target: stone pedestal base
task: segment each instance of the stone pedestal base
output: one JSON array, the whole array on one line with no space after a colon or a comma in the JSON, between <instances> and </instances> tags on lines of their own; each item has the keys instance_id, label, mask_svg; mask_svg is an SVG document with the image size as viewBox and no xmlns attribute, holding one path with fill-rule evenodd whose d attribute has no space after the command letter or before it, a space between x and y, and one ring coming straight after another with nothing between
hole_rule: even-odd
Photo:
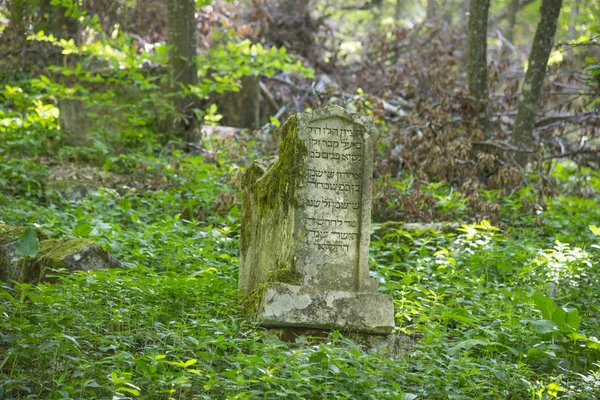
<instances>
[{"instance_id":1,"label":"stone pedestal base","mask_svg":"<svg viewBox=\"0 0 600 400\"><path fill-rule=\"evenodd\" d=\"M394 327L394 309L392 297L375 293L326 290L307 286L300 286L278 283L272 283L267 286L264 296L259 305L256 315L256 319L262 326L275 328L290 327L335 330L383 335L390 334Z\"/></svg>"},{"instance_id":2,"label":"stone pedestal base","mask_svg":"<svg viewBox=\"0 0 600 400\"><path fill-rule=\"evenodd\" d=\"M376 352L385 357L394 358L400 357L413 349L416 342L415 338L408 335L395 333L384 335L361 333L350 333L343 334L343 338L351 340L354 344L358 344L366 353L372 353ZM283 341L289 343L303 343L307 345L313 346L320 343L330 343L334 342L339 345L344 346L350 343L347 341L336 341L340 336L332 337L332 331L304 328L297 328L289 327L287 328L274 328L268 329L268 333L277 335Z\"/></svg>"}]
</instances>

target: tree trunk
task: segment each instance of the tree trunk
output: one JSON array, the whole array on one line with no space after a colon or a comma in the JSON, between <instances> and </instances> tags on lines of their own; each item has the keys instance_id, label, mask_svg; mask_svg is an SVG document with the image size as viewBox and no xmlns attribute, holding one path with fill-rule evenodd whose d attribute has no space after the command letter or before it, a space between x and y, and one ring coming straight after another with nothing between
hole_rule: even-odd
<instances>
[{"instance_id":1,"label":"tree trunk","mask_svg":"<svg viewBox=\"0 0 600 400\"><path fill-rule=\"evenodd\" d=\"M507 27L506 32L504 36L509 42L514 44L514 32L516 24L517 14L520 7L520 0L511 0L509 4L508 10L507 21Z\"/></svg>"},{"instance_id":2,"label":"tree trunk","mask_svg":"<svg viewBox=\"0 0 600 400\"><path fill-rule=\"evenodd\" d=\"M373 0L369 3L370 7L373 14L373 21L372 19L374 31L378 31L380 29L382 20L383 12L383 0Z\"/></svg>"},{"instance_id":3,"label":"tree trunk","mask_svg":"<svg viewBox=\"0 0 600 400\"><path fill-rule=\"evenodd\" d=\"M19 37L20 39L24 39L24 35L26 30L26 23L24 19L26 15L27 11L27 4L26 0L13 0L10 2L8 2L8 9L10 18L9 29L11 29L15 37Z\"/></svg>"},{"instance_id":4,"label":"tree trunk","mask_svg":"<svg viewBox=\"0 0 600 400\"><path fill-rule=\"evenodd\" d=\"M227 92L215 96L219 109L223 116L223 123L227 126L254 129L258 128L260 123L260 91L259 80L257 76L245 76L241 78L241 89L237 92Z\"/></svg>"},{"instance_id":5,"label":"tree trunk","mask_svg":"<svg viewBox=\"0 0 600 400\"><path fill-rule=\"evenodd\" d=\"M572 0L571 9L571 17L568 29L568 39L571 41L578 39L577 27L576 27L578 20L580 12L579 5L580 7L580 0Z\"/></svg>"},{"instance_id":6,"label":"tree trunk","mask_svg":"<svg viewBox=\"0 0 600 400\"><path fill-rule=\"evenodd\" d=\"M196 61L197 51L197 37L195 11L195 0L167 0L167 43L170 47L169 56L169 73L171 89L176 93L181 90L181 85L194 85L198 82ZM185 108L191 103L193 103L193 99L179 96L174 96L173 104L178 113L183 113ZM179 130L181 124L174 124L171 130Z\"/></svg>"},{"instance_id":7,"label":"tree trunk","mask_svg":"<svg viewBox=\"0 0 600 400\"><path fill-rule=\"evenodd\" d=\"M436 0L427 0L426 13L426 20L432 19L435 15L437 9L437 5Z\"/></svg>"},{"instance_id":8,"label":"tree trunk","mask_svg":"<svg viewBox=\"0 0 600 400\"><path fill-rule=\"evenodd\" d=\"M579 18L580 10L579 5L580 7L580 0L572 0L571 9L571 17L570 22L568 28L568 38L570 42L575 41L578 37L577 27L577 23ZM569 46L567 52L569 58L573 59L573 51L572 46Z\"/></svg>"},{"instance_id":9,"label":"tree trunk","mask_svg":"<svg viewBox=\"0 0 600 400\"><path fill-rule=\"evenodd\" d=\"M395 22L398 26L400 20L402 17L402 5L404 4L402 4L404 0L396 0L395 9Z\"/></svg>"},{"instance_id":10,"label":"tree trunk","mask_svg":"<svg viewBox=\"0 0 600 400\"><path fill-rule=\"evenodd\" d=\"M521 93L513 129L512 140L513 144L522 148L529 148L533 140L532 136L536 118L539 107L548 60L553 46L562 0L542 0L540 21L537 27L528 62L528 66ZM521 166L525 166L527 162L526 153L516 153L516 160Z\"/></svg>"},{"instance_id":11,"label":"tree trunk","mask_svg":"<svg viewBox=\"0 0 600 400\"><path fill-rule=\"evenodd\" d=\"M476 103L475 110L477 126L484 132L488 132L490 127L489 96L487 66L487 23L490 0L471 0L470 5L470 13L468 27L468 47L467 51L468 63L467 74L468 72L468 83L470 95Z\"/></svg>"}]
</instances>

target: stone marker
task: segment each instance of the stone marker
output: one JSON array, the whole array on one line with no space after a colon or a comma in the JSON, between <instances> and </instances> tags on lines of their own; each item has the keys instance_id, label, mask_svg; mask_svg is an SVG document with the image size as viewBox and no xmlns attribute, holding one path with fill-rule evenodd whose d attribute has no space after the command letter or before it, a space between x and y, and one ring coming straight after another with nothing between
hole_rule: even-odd
<instances>
[{"instance_id":1,"label":"stone marker","mask_svg":"<svg viewBox=\"0 0 600 400\"><path fill-rule=\"evenodd\" d=\"M369 118L351 113L337 106L330 106L311 113L304 113L293 116L282 126L278 157L257 161L247 170L242 179L243 200L240 274L239 286L245 293L244 306L249 316L268 327L290 327L344 330L363 333L389 334L394 326L394 310L392 297L377 294L377 281L369 277L368 258L370 231L373 137L374 124Z\"/></svg>"},{"instance_id":2,"label":"stone marker","mask_svg":"<svg viewBox=\"0 0 600 400\"><path fill-rule=\"evenodd\" d=\"M84 271L113 268L119 268L122 264L104 248L86 239L49 239L40 230L36 230L36 235L39 241L39 251L35 257L29 258L24 258L16 254L16 248L20 237L27 228L11 226L0 223L0 280L12 286L12 281L34 284L44 281L52 281L54 270L63 269L70 272L78 270Z\"/></svg>"}]
</instances>

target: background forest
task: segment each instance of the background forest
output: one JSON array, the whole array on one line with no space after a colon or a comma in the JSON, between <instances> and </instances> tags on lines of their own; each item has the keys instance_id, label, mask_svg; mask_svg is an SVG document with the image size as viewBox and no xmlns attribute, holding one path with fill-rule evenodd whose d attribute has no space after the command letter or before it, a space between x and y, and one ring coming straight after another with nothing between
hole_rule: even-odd
<instances>
[{"instance_id":1,"label":"background forest","mask_svg":"<svg viewBox=\"0 0 600 400\"><path fill-rule=\"evenodd\" d=\"M241 1L175 0L0 0L0 225L27 226L51 238L86 238L100 244L121 261L123 268L71 274L54 268L45 283L7 282L0 285L0 399L142 399L351 398L380 399L600 399L600 113L600 3L596 0L263 0ZM394 297L397 330L407 344L395 354L366 350L336 331L325 342L303 337L289 343L243 319L237 287L240 223L239 178L253 160L277 153L278 127L292 114L334 103L373 117L378 129L376 139L370 268L382 292ZM36 236L23 235L18 244L20 256L33 258L40 250Z\"/></svg>"}]
</instances>

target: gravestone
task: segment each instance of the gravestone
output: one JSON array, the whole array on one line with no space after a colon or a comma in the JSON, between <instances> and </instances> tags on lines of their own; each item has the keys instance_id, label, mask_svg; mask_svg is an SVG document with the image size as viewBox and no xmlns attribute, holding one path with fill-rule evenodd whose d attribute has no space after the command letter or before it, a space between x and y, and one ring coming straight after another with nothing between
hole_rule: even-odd
<instances>
[{"instance_id":1,"label":"gravestone","mask_svg":"<svg viewBox=\"0 0 600 400\"><path fill-rule=\"evenodd\" d=\"M394 326L394 311L392 298L377 293L377 281L369 276L368 259L370 232L373 137L374 126L371 119L347 111L337 106L330 106L310 113L302 113L291 117L280 129L279 157L254 162L242 178L243 203L242 218L241 256L239 286L245 293L244 305L248 315L267 327L291 327L321 329L340 329L353 332L389 334Z\"/></svg>"}]
</instances>

